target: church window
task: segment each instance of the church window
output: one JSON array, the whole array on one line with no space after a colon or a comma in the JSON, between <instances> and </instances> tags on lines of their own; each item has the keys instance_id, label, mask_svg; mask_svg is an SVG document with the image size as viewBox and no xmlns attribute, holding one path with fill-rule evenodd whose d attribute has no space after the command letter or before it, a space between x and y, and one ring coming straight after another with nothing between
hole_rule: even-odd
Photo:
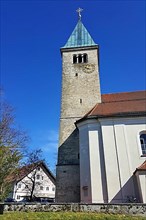
<instances>
[{"instance_id":1,"label":"church window","mask_svg":"<svg viewBox=\"0 0 146 220\"><path fill-rule=\"evenodd\" d=\"M79 54L78 57L78 63L82 63L82 54Z\"/></svg>"},{"instance_id":2,"label":"church window","mask_svg":"<svg viewBox=\"0 0 146 220\"><path fill-rule=\"evenodd\" d=\"M87 63L88 61L88 57L86 53L84 54L74 54L73 57L73 64L82 63Z\"/></svg>"},{"instance_id":3,"label":"church window","mask_svg":"<svg viewBox=\"0 0 146 220\"><path fill-rule=\"evenodd\" d=\"M74 64L77 63L77 55L73 55L73 62Z\"/></svg>"},{"instance_id":4,"label":"church window","mask_svg":"<svg viewBox=\"0 0 146 220\"><path fill-rule=\"evenodd\" d=\"M146 155L146 130L144 133L143 131L140 135L140 141L141 147L142 155Z\"/></svg>"},{"instance_id":5,"label":"church window","mask_svg":"<svg viewBox=\"0 0 146 220\"><path fill-rule=\"evenodd\" d=\"M83 63L87 63L88 62L87 55L88 54L83 54Z\"/></svg>"},{"instance_id":6,"label":"church window","mask_svg":"<svg viewBox=\"0 0 146 220\"><path fill-rule=\"evenodd\" d=\"M82 99L80 99L80 103L82 104Z\"/></svg>"}]
</instances>

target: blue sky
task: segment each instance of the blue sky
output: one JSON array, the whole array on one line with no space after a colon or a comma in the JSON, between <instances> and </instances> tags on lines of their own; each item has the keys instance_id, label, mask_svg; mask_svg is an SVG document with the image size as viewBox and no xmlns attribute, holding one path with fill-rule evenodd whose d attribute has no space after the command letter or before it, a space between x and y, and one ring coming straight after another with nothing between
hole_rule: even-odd
<instances>
[{"instance_id":1,"label":"blue sky","mask_svg":"<svg viewBox=\"0 0 146 220\"><path fill-rule=\"evenodd\" d=\"M5 97L11 105L15 107L16 120L19 126L28 132L31 140L28 146L29 149L42 148L44 156L49 164L51 169L54 169L58 143L58 137L60 110L61 84L61 60L60 49L66 42L73 30L78 20L76 10L79 6L85 10L82 13L82 22L91 35L94 40L100 47L100 73L101 89L102 93L110 93L132 91L142 90L146 89L145 62L146 57L145 44L145 35L146 17L145 12L146 8L145 1L141 0L115 0L100 1L96 0L84 1L77 0L43 1L30 0L8 1L1 1L1 84L5 93Z\"/></svg>"}]
</instances>

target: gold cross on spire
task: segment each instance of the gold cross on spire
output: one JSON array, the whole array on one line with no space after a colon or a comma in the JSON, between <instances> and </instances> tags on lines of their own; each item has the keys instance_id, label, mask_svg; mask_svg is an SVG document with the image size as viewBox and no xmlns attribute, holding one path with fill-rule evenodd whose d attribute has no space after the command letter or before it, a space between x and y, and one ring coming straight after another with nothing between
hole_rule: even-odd
<instances>
[{"instance_id":1,"label":"gold cross on spire","mask_svg":"<svg viewBox=\"0 0 146 220\"><path fill-rule=\"evenodd\" d=\"M79 14L78 15L79 20L81 20L81 12L84 10L81 8L79 8L75 11Z\"/></svg>"}]
</instances>

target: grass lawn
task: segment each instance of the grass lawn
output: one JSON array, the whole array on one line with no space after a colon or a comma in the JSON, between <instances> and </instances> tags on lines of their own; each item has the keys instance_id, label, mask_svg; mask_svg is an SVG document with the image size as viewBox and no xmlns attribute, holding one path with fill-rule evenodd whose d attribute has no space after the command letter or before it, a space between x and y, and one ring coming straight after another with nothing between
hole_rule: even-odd
<instances>
[{"instance_id":1,"label":"grass lawn","mask_svg":"<svg viewBox=\"0 0 146 220\"><path fill-rule=\"evenodd\" d=\"M121 215L102 214L95 213L71 212L8 212L1 215L0 216L0 220L103 220L118 220L116 219L123 220L146 220L146 217L136 217Z\"/></svg>"}]
</instances>

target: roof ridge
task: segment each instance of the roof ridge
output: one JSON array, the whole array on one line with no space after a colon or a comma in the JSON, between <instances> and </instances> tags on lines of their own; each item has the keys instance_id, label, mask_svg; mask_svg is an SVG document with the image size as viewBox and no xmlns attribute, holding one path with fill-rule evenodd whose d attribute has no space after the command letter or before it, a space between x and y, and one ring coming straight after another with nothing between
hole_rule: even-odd
<instances>
[{"instance_id":1,"label":"roof ridge","mask_svg":"<svg viewBox=\"0 0 146 220\"><path fill-rule=\"evenodd\" d=\"M119 100L105 101L101 102L101 104L104 103L102 104L106 103L119 102L133 101L137 101L146 100L145 98L139 98L141 99L136 98L138 99L131 99L123 100L125 99L120 100L119 98Z\"/></svg>"},{"instance_id":2,"label":"roof ridge","mask_svg":"<svg viewBox=\"0 0 146 220\"><path fill-rule=\"evenodd\" d=\"M112 95L123 94L136 93L142 92L146 92L146 90L138 90L136 91L131 91L127 92L129 91L125 92L120 92L112 93L108 93L102 94L103 96L106 95Z\"/></svg>"}]
</instances>

